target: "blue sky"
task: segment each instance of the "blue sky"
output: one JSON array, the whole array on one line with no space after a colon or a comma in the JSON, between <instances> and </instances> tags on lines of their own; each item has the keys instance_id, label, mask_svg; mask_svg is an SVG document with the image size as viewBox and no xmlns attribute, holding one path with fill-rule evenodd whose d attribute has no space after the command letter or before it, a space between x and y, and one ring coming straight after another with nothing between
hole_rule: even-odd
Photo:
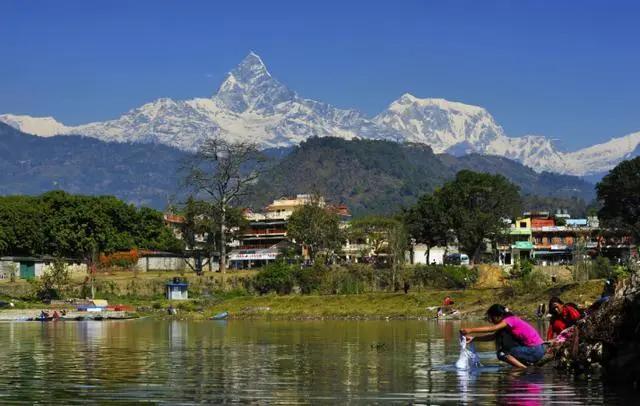
<instances>
[{"instance_id":1,"label":"blue sky","mask_svg":"<svg viewBox=\"0 0 640 406\"><path fill-rule=\"evenodd\" d=\"M510 135L539 134L559 139L562 145L570 150L640 130L640 2L566 1L556 2L370 1L245 1L226 4L216 1L0 1L0 113L50 115L69 125L115 118L130 109L160 97L183 99L212 95L225 74L252 49L261 56L274 76L303 96L321 100L343 107L356 107L374 116L406 91L420 97L438 97L486 107Z\"/></svg>"}]
</instances>

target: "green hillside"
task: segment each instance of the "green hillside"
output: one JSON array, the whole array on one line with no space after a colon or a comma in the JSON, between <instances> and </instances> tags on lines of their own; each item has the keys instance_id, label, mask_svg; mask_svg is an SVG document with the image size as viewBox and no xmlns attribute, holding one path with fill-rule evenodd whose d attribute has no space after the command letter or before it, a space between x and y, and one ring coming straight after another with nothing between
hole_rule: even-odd
<instances>
[{"instance_id":1,"label":"green hillside","mask_svg":"<svg viewBox=\"0 0 640 406\"><path fill-rule=\"evenodd\" d=\"M453 177L457 171L464 169L501 174L520 186L523 194L536 194L559 197L553 201L562 202L566 198L573 197L590 200L594 197L594 186L575 177L545 173L539 174L527 167L504 158L489 156L472 155L458 158L450 155L435 155L429 146L418 144L403 144L387 141L355 140L349 141L337 138L312 138L302 144L274 165L254 187L243 203L256 208L266 205L273 199L303 193L315 193L325 196L333 202L347 204L355 216L371 214L391 214L399 211L401 207L413 204L420 195L431 191Z\"/></svg>"}]
</instances>

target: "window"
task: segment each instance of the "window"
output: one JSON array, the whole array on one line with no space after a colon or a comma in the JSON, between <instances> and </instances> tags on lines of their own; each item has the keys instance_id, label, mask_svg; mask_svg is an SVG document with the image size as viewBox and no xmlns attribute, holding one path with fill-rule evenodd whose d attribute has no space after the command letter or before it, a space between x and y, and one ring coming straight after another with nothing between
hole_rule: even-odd
<instances>
[{"instance_id":1,"label":"window","mask_svg":"<svg viewBox=\"0 0 640 406\"><path fill-rule=\"evenodd\" d=\"M527 228L527 223L523 221L524 222L520 222L520 228Z\"/></svg>"}]
</instances>

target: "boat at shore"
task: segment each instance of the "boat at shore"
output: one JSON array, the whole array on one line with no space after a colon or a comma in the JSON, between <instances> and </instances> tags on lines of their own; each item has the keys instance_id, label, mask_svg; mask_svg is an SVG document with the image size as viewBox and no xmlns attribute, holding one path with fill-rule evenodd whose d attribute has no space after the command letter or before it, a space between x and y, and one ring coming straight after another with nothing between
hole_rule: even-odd
<instances>
[{"instance_id":1,"label":"boat at shore","mask_svg":"<svg viewBox=\"0 0 640 406\"><path fill-rule=\"evenodd\" d=\"M44 316L29 317L20 319L16 319L13 321L37 321L41 322L56 321L92 321L115 320L128 320L141 318L137 315L130 315L108 316L102 315L96 314L98 315L80 315L62 316L55 318L53 316L43 317Z\"/></svg>"},{"instance_id":2,"label":"boat at shore","mask_svg":"<svg viewBox=\"0 0 640 406\"><path fill-rule=\"evenodd\" d=\"M212 320L223 320L227 319L229 314L225 311L226 312L222 312L215 315L210 318Z\"/></svg>"}]
</instances>

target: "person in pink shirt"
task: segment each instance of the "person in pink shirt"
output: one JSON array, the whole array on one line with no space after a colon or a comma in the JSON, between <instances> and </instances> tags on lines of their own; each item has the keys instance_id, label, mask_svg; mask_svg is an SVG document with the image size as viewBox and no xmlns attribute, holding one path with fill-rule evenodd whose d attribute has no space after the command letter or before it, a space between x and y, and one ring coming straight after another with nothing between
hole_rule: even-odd
<instances>
[{"instance_id":1,"label":"person in pink shirt","mask_svg":"<svg viewBox=\"0 0 640 406\"><path fill-rule=\"evenodd\" d=\"M459 331L466 337L467 342L476 341L496 341L497 358L504 361L517 368L527 368L527 365L535 365L544 355L544 346L543 341L536 329L523 320L515 316L505 307L499 304L494 304L487 310L487 319L492 324L491 326L471 328L464 328ZM469 335L476 333L491 333L486 335L475 337Z\"/></svg>"}]
</instances>

